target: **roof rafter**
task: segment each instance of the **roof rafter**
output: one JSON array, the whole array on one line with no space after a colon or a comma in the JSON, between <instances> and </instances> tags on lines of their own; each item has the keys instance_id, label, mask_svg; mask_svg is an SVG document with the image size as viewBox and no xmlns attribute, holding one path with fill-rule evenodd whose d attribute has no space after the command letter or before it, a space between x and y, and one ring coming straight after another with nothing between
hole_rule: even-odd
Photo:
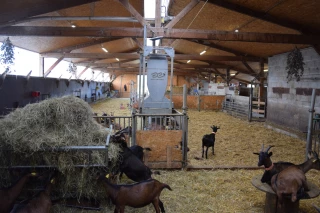
<instances>
[{"instance_id":1,"label":"roof rafter","mask_svg":"<svg viewBox=\"0 0 320 213\"><path fill-rule=\"evenodd\" d=\"M44 53L40 55L42 56L40 57L52 57L56 58L60 57L71 58L92 58L101 59L105 58L105 59L109 58L130 59L138 59L140 58L140 54L136 53ZM176 54L175 56L175 60L198 60L219 61L240 61L245 60L255 62L259 62L260 58L255 57L233 56L219 56L209 55L189 54Z\"/></svg>"},{"instance_id":2,"label":"roof rafter","mask_svg":"<svg viewBox=\"0 0 320 213\"><path fill-rule=\"evenodd\" d=\"M0 21L0 26L9 23L7 22L19 21L27 18L33 16L35 16L55 11L72 7L90 3L95 2L101 0L67 0L69 1L61 0L54 0L56 1L48 0L37 0L36 3L31 0L23 0L25 1L17 0L12 0L8 1L1 1L0 17L1 23Z\"/></svg>"},{"instance_id":3,"label":"roof rafter","mask_svg":"<svg viewBox=\"0 0 320 213\"><path fill-rule=\"evenodd\" d=\"M102 44L103 43L112 41L117 40L119 40L119 38L101 38L103 39L99 39L92 41L75 45L61 48L49 51L50 52L45 52L48 53L55 52L59 52L63 53L66 52L70 52L74 50L83 48L91 46L98 44Z\"/></svg>"},{"instance_id":4,"label":"roof rafter","mask_svg":"<svg viewBox=\"0 0 320 213\"><path fill-rule=\"evenodd\" d=\"M319 44L320 36L310 35L287 34L267 33L243 32L237 32L239 33L224 31L200 30L171 29L169 30L162 28L151 28L152 32L148 32L148 37L161 36L165 38L180 39L182 38L187 39L214 40L225 41L257 42L264 43L302 44ZM69 27L43 27L11 26L0 29L0 35L13 36L32 36L67 37L107 37L111 38L113 37L117 38L130 37L143 37L143 28L116 28L118 27L110 28L88 27L79 27L72 29Z\"/></svg>"},{"instance_id":5,"label":"roof rafter","mask_svg":"<svg viewBox=\"0 0 320 213\"><path fill-rule=\"evenodd\" d=\"M221 0L208 0L208 1L208 3L216 5L224 8L230 10L243 14L259 19L265 21L285 27L296 30L303 33L308 33L315 32L320 35L320 33L319 29L307 29L303 26L293 22L289 20L281 19L277 17L272 16L266 12L261 12L250 9L237 4L234 4L227 1ZM200 0L203 1L207 1L207 0Z\"/></svg>"},{"instance_id":6,"label":"roof rafter","mask_svg":"<svg viewBox=\"0 0 320 213\"><path fill-rule=\"evenodd\" d=\"M97 67L116 68L121 68L119 67L125 68L132 67L139 68L140 66L140 64L131 64L121 63L123 64L117 63L85 63L81 62L79 63L75 63L76 65L81 66ZM174 64L174 68L182 69L183 68L214 68L212 67L219 68L226 68L229 66L225 65L199 65L181 64ZM170 64L167 66L170 67ZM189 70L192 71L194 70Z\"/></svg>"},{"instance_id":7,"label":"roof rafter","mask_svg":"<svg viewBox=\"0 0 320 213\"><path fill-rule=\"evenodd\" d=\"M168 23L168 24L164 27L169 29L171 28L177 23L195 6L199 3L199 0L191 0L191 2L176 16L175 17L175 18Z\"/></svg>"},{"instance_id":8,"label":"roof rafter","mask_svg":"<svg viewBox=\"0 0 320 213\"><path fill-rule=\"evenodd\" d=\"M137 19L142 26L145 26L146 25L149 29L150 25L150 24L145 21L145 20L135 8L130 4L128 0L118 0L133 16Z\"/></svg>"}]
</instances>

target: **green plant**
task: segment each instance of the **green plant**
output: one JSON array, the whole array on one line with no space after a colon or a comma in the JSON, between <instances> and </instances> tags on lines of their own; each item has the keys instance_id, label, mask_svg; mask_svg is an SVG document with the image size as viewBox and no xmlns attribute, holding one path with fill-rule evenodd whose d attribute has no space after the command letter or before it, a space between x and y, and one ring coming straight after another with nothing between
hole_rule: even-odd
<instances>
[{"instance_id":1,"label":"green plant","mask_svg":"<svg viewBox=\"0 0 320 213\"><path fill-rule=\"evenodd\" d=\"M287 72L287 80L288 82L292 80L294 78L296 78L296 81L300 81L301 76L303 75L304 69L303 65L305 65L304 61L303 63L303 58L302 54L298 48L296 46L295 49L287 55L287 64L286 68Z\"/></svg>"},{"instance_id":2,"label":"green plant","mask_svg":"<svg viewBox=\"0 0 320 213\"><path fill-rule=\"evenodd\" d=\"M0 49L1 51L0 59L0 63L4 65L5 67L5 73L9 73L10 72L10 68L14 63L15 58L14 55L14 47L9 38L9 36L2 44Z\"/></svg>"},{"instance_id":3,"label":"green plant","mask_svg":"<svg viewBox=\"0 0 320 213\"><path fill-rule=\"evenodd\" d=\"M67 70L68 72L72 74L76 74L77 68L77 66L72 62L70 62L68 67Z\"/></svg>"}]
</instances>

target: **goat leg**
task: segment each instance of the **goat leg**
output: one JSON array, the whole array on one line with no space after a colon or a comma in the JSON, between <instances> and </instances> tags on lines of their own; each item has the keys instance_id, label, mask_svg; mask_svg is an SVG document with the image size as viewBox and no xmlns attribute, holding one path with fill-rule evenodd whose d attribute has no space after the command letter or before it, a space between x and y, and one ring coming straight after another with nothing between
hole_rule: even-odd
<instances>
[{"instance_id":1,"label":"goat leg","mask_svg":"<svg viewBox=\"0 0 320 213\"><path fill-rule=\"evenodd\" d=\"M204 146L202 146L202 158L204 158Z\"/></svg>"},{"instance_id":2,"label":"goat leg","mask_svg":"<svg viewBox=\"0 0 320 213\"><path fill-rule=\"evenodd\" d=\"M163 203L159 198L159 206L161 210L161 213L165 213L165 211Z\"/></svg>"},{"instance_id":3,"label":"goat leg","mask_svg":"<svg viewBox=\"0 0 320 213\"><path fill-rule=\"evenodd\" d=\"M155 198L152 202L153 205L156 211L156 213L160 213L159 202L159 198Z\"/></svg>"},{"instance_id":4,"label":"goat leg","mask_svg":"<svg viewBox=\"0 0 320 213\"><path fill-rule=\"evenodd\" d=\"M207 155L209 147L206 147L206 159L208 159Z\"/></svg>"},{"instance_id":5,"label":"goat leg","mask_svg":"<svg viewBox=\"0 0 320 213\"><path fill-rule=\"evenodd\" d=\"M214 146L212 146L212 153L214 156Z\"/></svg>"}]
</instances>

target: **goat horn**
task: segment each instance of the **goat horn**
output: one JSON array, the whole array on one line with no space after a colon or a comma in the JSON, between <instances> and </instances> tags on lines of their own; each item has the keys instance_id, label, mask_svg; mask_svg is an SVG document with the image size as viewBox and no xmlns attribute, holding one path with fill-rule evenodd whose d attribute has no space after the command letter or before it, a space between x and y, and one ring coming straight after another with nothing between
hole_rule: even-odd
<instances>
[{"instance_id":1,"label":"goat horn","mask_svg":"<svg viewBox=\"0 0 320 213\"><path fill-rule=\"evenodd\" d=\"M262 144L261 151L262 153L264 149L264 144Z\"/></svg>"},{"instance_id":2,"label":"goat horn","mask_svg":"<svg viewBox=\"0 0 320 213\"><path fill-rule=\"evenodd\" d=\"M269 150L273 147L275 147L271 145L271 146L268 147L265 152L268 153Z\"/></svg>"}]
</instances>

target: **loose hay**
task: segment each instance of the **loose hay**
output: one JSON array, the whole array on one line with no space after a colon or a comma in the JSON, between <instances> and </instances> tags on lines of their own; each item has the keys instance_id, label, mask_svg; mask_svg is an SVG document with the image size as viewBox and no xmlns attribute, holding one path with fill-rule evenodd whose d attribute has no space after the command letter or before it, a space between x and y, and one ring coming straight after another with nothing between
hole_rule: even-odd
<instances>
[{"instance_id":1,"label":"loose hay","mask_svg":"<svg viewBox=\"0 0 320 213\"><path fill-rule=\"evenodd\" d=\"M60 98L53 98L37 103L28 105L23 108L17 109L0 120L0 153L3 159L0 164L1 167L21 165L29 166L44 165L56 165L64 177L63 184L58 185L60 195L64 195L96 197L97 195L96 176L96 169L76 169L73 165L81 165L96 164L105 165L105 151L95 151L91 153L91 160L89 163L89 156L88 152L79 151L59 152L51 150L62 146L86 146L105 145L107 136L109 132L96 122L93 118L93 112L91 108L87 103L80 99L72 96L67 96ZM116 165L119 155L120 147L112 142L109 144L108 155L109 159L112 163L112 166ZM6 186L12 183L7 180L8 172L2 169L0 177L1 185ZM6 149L14 150L10 152ZM44 149L49 149L46 151L41 151Z\"/></svg>"}]
</instances>

